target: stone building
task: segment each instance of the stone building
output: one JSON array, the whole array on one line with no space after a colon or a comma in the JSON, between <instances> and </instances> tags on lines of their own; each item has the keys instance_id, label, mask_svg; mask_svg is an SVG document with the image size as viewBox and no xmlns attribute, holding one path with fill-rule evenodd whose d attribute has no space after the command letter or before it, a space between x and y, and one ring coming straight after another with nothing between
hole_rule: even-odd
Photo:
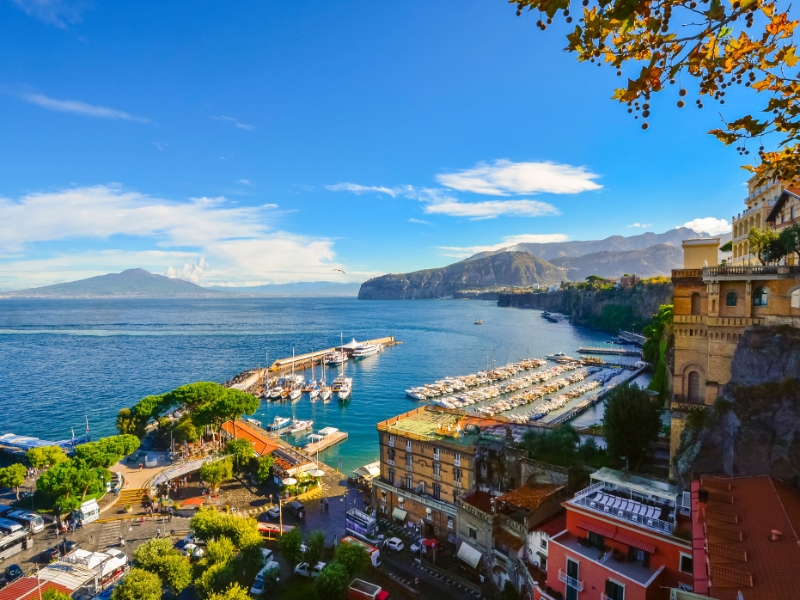
<instances>
[{"instance_id":1,"label":"stone building","mask_svg":"<svg viewBox=\"0 0 800 600\"><path fill-rule=\"evenodd\" d=\"M747 237L749 232L753 227L760 229L765 227L769 216L786 186L782 182L775 180L757 185L754 177L748 181L748 195L744 200L746 207L744 211L732 217L732 254L729 264L735 266L751 265L759 263L750 253Z\"/></svg>"}]
</instances>

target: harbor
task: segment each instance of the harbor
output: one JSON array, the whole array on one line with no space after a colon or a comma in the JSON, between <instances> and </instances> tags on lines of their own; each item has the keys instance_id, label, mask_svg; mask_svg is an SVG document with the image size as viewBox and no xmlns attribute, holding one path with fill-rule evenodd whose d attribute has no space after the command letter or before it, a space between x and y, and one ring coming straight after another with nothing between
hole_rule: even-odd
<instances>
[{"instance_id":1,"label":"harbor","mask_svg":"<svg viewBox=\"0 0 800 600\"><path fill-rule=\"evenodd\" d=\"M314 434L308 436L309 443L304 448L307 453L312 454L324 451L334 445L344 441L348 438L348 434L332 427L327 427Z\"/></svg>"},{"instance_id":2,"label":"harbor","mask_svg":"<svg viewBox=\"0 0 800 600\"><path fill-rule=\"evenodd\" d=\"M617 348L586 347L581 347L577 351L582 354L597 354L604 355L627 356L632 356L641 357L642 353L641 349Z\"/></svg>"}]
</instances>

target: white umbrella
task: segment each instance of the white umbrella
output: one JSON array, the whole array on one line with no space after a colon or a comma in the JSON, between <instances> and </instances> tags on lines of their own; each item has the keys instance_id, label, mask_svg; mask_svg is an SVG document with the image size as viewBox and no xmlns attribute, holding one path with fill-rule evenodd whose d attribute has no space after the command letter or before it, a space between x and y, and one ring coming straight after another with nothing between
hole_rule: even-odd
<instances>
[{"instance_id":1,"label":"white umbrella","mask_svg":"<svg viewBox=\"0 0 800 600\"><path fill-rule=\"evenodd\" d=\"M322 477L326 474L323 470L319 469L311 470L309 474L313 477Z\"/></svg>"},{"instance_id":2,"label":"white umbrella","mask_svg":"<svg viewBox=\"0 0 800 600\"><path fill-rule=\"evenodd\" d=\"M291 485L295 485L297 482L297 480L291 477L286 479L282 480L282 485L288 486Z\"/></svg>"}]
</instances>

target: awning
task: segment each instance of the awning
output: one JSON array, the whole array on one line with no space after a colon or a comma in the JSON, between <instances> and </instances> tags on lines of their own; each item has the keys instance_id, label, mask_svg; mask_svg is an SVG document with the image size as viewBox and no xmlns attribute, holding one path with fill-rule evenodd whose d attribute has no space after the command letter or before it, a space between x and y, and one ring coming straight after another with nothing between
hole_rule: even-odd
<instances>
[{"instance_id":1,"label":"awning","mask_svg":"<svg viewBox=\"0 0 800 600\"><path fill-rule=\"evenodd\" d=\"M627 545L652 554L656 551L656 547L654 544L641 540L622 532L618 532L613 539Z\"/></svg>"},{"instance_id":2,"label":"awning","mask_svg":"<svg viewBox=\"0 0 800 600\"><path fill-rule=\"evenodd\" d=\"M595 533L604 537L614 539L615 533L615 527L605 526L591 522L583 520L579 522L578 527L587 531Z\"/></svg>"},{"instance_id":3,"label":"awning","mask_svg":"<svg viewBox=\"0 0 800 600\"><path fill-rule=\"evenodd\" d=\"M482 555L479 551L475 549L465 542L462 542L457 554L458 558L465 562L473 568L477 568L481 561Z\"/></svg>"},{"instance_id":4,"label":"awning","mask_svg":"<svg viewBox=\"0 0 800 600\"><path fill-rule=\"evenodd\" d=\"M401 521L405 521L408 512L400 508L395 508L393 511L392 515L393 519L395 519Z\"/></svg>"},{"instance_id":5,"label":"awning","mask_svg":"<svg viewBox=\"0 0 800 600\"><path fill-rule=\"evenodd\" d=\"M428 538L430 539L425 539L421 542L425 548L432 547L436 547L438 544L438 540L435 538Z\"/></svg>"}]
</instances>

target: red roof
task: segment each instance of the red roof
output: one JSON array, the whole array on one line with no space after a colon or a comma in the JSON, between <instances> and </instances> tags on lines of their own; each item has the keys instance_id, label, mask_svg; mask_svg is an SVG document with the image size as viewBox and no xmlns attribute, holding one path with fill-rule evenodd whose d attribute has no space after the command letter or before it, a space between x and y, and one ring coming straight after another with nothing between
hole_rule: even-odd
<instances>
[{"instance_id":1,"label":"red roof","mask_svg":"<svg viewBox=\"0 0 800 600\"><path fill-rule=\"evenodd\" d=\"M0 600L19 600L38 599L39 595L37 588L37 579L32 577L28 577L20 579L0 590ZM51 589L70 595L75 591L58 584L48 581L41 583L41 593Z\"/></svg>"},{"instance_id":2,"label":"red roof","mask_svg":"<svg viewBox=\"0 0 800 600\"><path fill-rule=\"evenodd\" d=\"M614 535L613 539L627 545L644 551L652 554L656 551L656 546L649 542L637 538L621 531L619 531Z\"/></svg>"},{"instance_id":3,"label":"red roof","mask_svg":"<svg viewBox=\"0 0 800 600\"><path fill-rule=\"evenodd\" d=\"M566 525L566 512L562 512L560 513L537 526L532 530L536 531L540 531L546 534L550 537L554 536L567 528Z\"/></svg>"},{"instance_id":4,"label":"red roof","mask_svg":"<svg viewBox=\"0 0 800 600\"><path fill-rule=\"evenodd\" d=\"M249 424L239 421L226 421L221 425L222 430L236 439L249 439L253 445L255 452L260 456L268 454L281 447L277 443L261 432Z\"/></svg>"}]
</instances>

